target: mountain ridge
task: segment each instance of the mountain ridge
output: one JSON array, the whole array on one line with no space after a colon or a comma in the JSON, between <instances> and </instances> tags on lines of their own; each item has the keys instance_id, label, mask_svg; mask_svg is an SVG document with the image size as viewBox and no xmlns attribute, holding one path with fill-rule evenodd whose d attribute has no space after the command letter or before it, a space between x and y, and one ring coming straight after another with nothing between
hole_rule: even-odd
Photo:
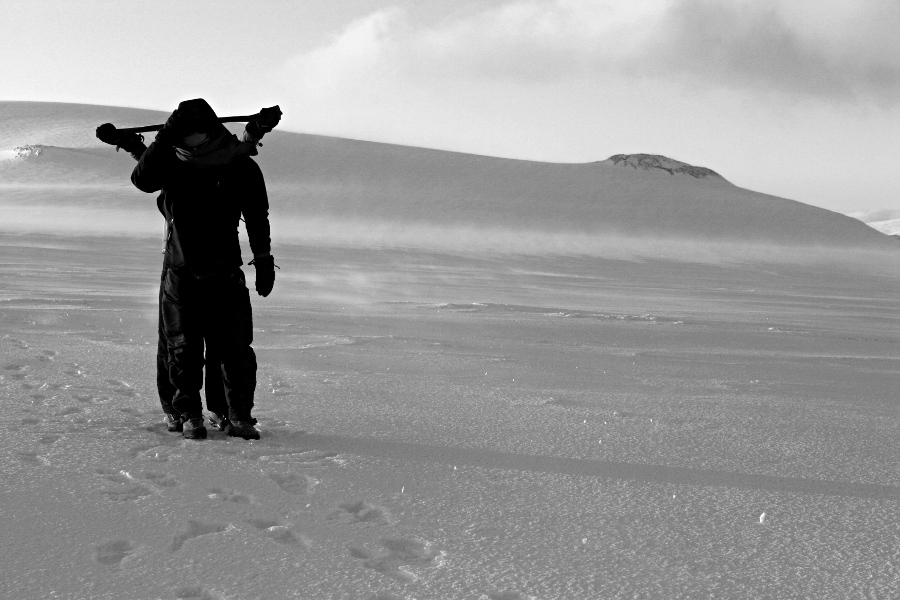
<instances>
[{"instance_id":1,"label":"mountain ridge","mask_svg":"<svg viewBox=\"0 0 900 600\"><path fill-rule=\"evenodd\" d=\"M276 130L266 137L257 159L269 187L273 218L298 221L316 219L446 227L502 228L514 231L572 232L587 235L616 235L809 245L891 247L897 242L856 220L824 209L736 187L713 171L657 155L614 155L605 161L586 163L551 163L494 157ZM105 202L128 208L145 197L130 185L129 176L135 162L126 154L95 140L94 129L105 121L123 127L163 122L167 115L159 111L87 105L0 102L0 152L23 146L41 147L40 154L0 161L0 188L46 188L41 201L64 203L64 187L108 187L112 192L88 196L92 202Z\"/></svg>"}]
</instances>

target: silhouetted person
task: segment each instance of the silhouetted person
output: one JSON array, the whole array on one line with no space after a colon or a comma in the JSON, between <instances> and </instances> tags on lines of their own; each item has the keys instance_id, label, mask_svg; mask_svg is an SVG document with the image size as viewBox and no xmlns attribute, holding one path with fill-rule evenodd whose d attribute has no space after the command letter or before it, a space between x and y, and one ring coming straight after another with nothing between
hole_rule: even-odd
<instances>
[{"instance_id":1,"label":"silhouetted person","mask_svg":"<svg viewBox=\"0 0 900 600\"><path fill-rule=\"evenodd\" d=\"M176 389L169 379L168 364L168 346L165 331L162 310L163 296L165 288L165 279L167 267L163 266L159 294L158 337L156 364L156 380L159 399L164 412L167 429L172 432L183 432L181 416L176 414L172 404ZM211 355L207 346L205 361L204 392L207 410L210 414L210 422L224 431L228 421L228 408L223 385L220 360L215 356ZM134 134L119 135L115 132L107 143L110 143L127 149L138 162L147 148L143 143L143 138ZM168 225L167 223L163 251L168 237Z\"/></svg>"},{"instance_id":2,"label":"silhouetted person","mask_svg":"<svg viewBox=\"0 0 900 600\"><path fill-rule=\"evenodd\" d=\"M164 379L157 374L161 400L170 430L181 428L186 439L206 438L200 395L203 380L204 344L207 352L207 400L209 408L210 372L220 368L227 414L217 413L216 417L228 434L249 439L259 439L252 414L257 364L252 344L252 320L250 300L243 273L238 231L241 215L245 221L256 270L256 291L266 297L274 285L274 260L271 255L267 194L262 173L253 159L259 139L277 123L280 114L248 123L240 141L219 122L217 115L204 99L181 102L146 151L136 134L113 142L140 158L130 178L137 188L148 193L161 191L157 203L167 225L164 265L160 297L161 326L158 371L165 367L173 392L167 405Z\"/></svg>"}]
</instances>

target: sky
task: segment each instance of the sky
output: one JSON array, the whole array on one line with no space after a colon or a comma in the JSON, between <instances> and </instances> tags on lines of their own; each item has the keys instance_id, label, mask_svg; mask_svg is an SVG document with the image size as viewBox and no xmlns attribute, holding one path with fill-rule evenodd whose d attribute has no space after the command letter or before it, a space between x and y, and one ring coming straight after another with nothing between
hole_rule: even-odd
<instances>
[{"instance_id":1,"label":"sky","mask_svg":"<svg viewBox=\"0 0 900 600\"><path fill-rule=\"evenodd\" d=\"M3 0L4 16L0 24L0 99L89 103L169 110L186 98L205 97L220 115L252 113L264 106L281 105L285 130L551 162L592 162L620 153L651 153L714 169L735 185L858 216L900 218L900 0L428 0L345 0L169 1L139 2L105 1Z\"/></svg>"}]
</instances>

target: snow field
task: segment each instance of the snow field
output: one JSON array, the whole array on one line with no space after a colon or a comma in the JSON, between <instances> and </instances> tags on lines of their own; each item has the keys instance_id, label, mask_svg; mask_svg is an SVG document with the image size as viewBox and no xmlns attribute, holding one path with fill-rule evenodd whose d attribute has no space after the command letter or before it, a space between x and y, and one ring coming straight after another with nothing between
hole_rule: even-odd
<instances>
[{"instance_id":1,"label":"snow field","mask_svg":"<svg viewBox=\"0 0 900 600\"><path fill-rule=\"evenodd\" d=\"M675 263L281 247L277 254L284 273L269 300L254 298L255 344L260 364L257 409L263 439L257 442L230 439L213 429L207 442L188 441L163 429L154 383L158 262L155 240L11 236L4 238L0 332L0 460L4 553L0 596L20 598L497 598L890 597L898 593L900 561L894 549L900 515L895 387L898 370L897 274L826 266L756 265L730 267Z\"/></svg>"}]
</instances>

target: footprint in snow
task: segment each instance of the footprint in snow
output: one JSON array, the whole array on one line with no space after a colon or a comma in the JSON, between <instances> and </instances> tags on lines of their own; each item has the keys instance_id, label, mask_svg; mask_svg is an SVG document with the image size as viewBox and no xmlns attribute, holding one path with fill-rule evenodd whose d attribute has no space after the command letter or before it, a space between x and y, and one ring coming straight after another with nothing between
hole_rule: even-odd
<instances>
[{"instance_id":1,"label":"footprint in snow","mask_svg":"<svg viewBox=\"0 0 900 600\"><path fill-rule=\"evenodd\" d=\"M174 536L170 549L171 552L175 552L182 548L185 542L191 539L202 536L226 531L229 526L216 523L206 523L193 519L188 521L187 530ZM192 596L183 596L187 598Z\"/></svg>"},{"instance_id":2,"label":"footprint in snow","mask_svg":"<svg viewBox=\"0 0 900 600\"><path fill-rule=\"evenodd\" d=\"M290 396L293 392L292 387L289 383L285 381L280 379L276 379L272 384L271 393L276 396Z\"/></svg>"},{"instance_id":3,"label":"footprint in snow","mask_svg":"<svg viewBox=\"0 0 900 600\"><path fill-rule=\"evenodd\" d=\"M209 497L211 498L238 504L250 504L255 502L254 496L242 494L234 491L218 488L213 488L209 490L210 492Z\"/></svg>"},{"instance_id":4,"label":"footprint in snow","mask_svg":"<svg viewBox=\"0 0 900 600\"><path fill-rule=\"evenodd\" d=\"M29 368L25 365L17 363L10 363L3 366L2 370L8 372L10 379L15 380L22 380L26 378L26 373Z\"/></svg>"},{"instance_id":5,"label":"footprint in snow","mask_svg":"<svg viewBox=\"0 0 900 600\"><path fill-rule=\"evenodd\" d=\"M95 473L105 479L114 483L128 483L133 481L133 477L125 470L121 470L106 468L95 468Z\"/></svg>"},{"instance_id":6,"label":"footprint in snow","mask_svg":"<svg viewBox=\"0 0 900 600\"><path fill-rule=\"evenodd\" d=\"M161 488L167 488L176 487L178 483L177 479L171 475L150 471L144 471L133 476L129 471L104 468L95 469L96 473L108 481L118 484L130 485L138 483L136 479L141 479Z\"/></svg>"},{"instance_id":7,"label":"footprint in snow","mask_svg":"<svg viewBox=\"0 0 900 600\"><path fill-rule=\"evenodd\" d=\"M259 530L265 530L274 527L278 526L282 523L278 519L270 518L256 518L252 519L248 519L247 523Z\"/></svg>"},{"instance_id":8,"label":"footprint in snow","mask_svg":"<svg viewBox=\"0 0 900 600\"><path fill-rule=\"evenodd\" d=\"M54 443L61 439L63 435L49 434L50 435L45 435L40 438L39 441L42 444L49 445Z\"/></svg>"},{"instance_id":9,"label":"footprint in snow","mask_svg":"<svg viewBox=\"0 0 900 600\"><path fill-rule=\"evenodd\" d=\"M132 385L124 381L115 379L106 379L105 382L111 386L111 391L119 395L127 397L135 396L137 392L134 390Z\"/></svg>"},{"instance_id":10,"label":"footprint in snow","mask_svg":"<svg viewBox=\"0 0 900 600\"><path fill-rule=\"evenodd\" d=\"M269 472L268 475L281 489L289 493L297 495L311 495L313 487L319 483L316 479L304 474Z\"/></svg>"},{"instance_id":11,"label":"footprint in snow","mask_svg":"<svg viewBox=\"0 0 900 600\"><path fill-rule=\"evenodd\" d=\"M10 343L17 348L23 350L27 350L31 347L25 342L16 338L9 338Z\"/></svg>"},{"instance_id":12,"label":"footprint in snow","mask_svg":"<svg viewBox=\"0 0 900 600\"><path fill-rule=\"evenodd\" d=\"M334 452L310 451L295 449L284 449L270 450L262 449L256 452L259 460L266 461L272 463L289 463L301 468L308 468L326 466L341 466L348 461L343 458L338 458L338 453ZM297 433L306 433L304 432L294 432Z\"/></svg>"},{"instance_id":13,"label":"footprint in snow","mask_svg":"<svg viewBox=\"0 0 900 600\"><path fill-rule=\"evenodd\" d=\"M114 540L96 546L94 560L100 564L108 566L116 566L132 552L136 549L128 540Z\"/></svg>"},{"instance_id":14,"label":"footprint in snow","mask_svg":"<svg viewBox=\"0 0 900 600\"><path fill-rule=\"evenodd\" d=\"M429 542L415 538L385 538L381 540L382 551L372 551L362 547L351 546L348 551L352 557L363 561L363 565L400 581L409 582L415 581L418 577L403 567L424 568L431 568L440 566L443 553L435 550Z\"/></svg>"},{"instance_id":15,"label":"footprint in snow","mask_svg":"<svg viewBox=\"0 0 900 600\"><path fill-rule=\"evenodd\" d=\"M171 488L178 486L178 481L174 476L166 474L149 471L144 471L137 476L159 487Z\"/></svg>"},{"instance_id":16,"label":"footprint in snow","mask_svg":"<svg viewBox=\"0 0 900 600\"><path fill-rule=\"evenodd\" d=\"M278 520L274 519L251 519L246 521L265 535L277 543L288 545L301 545L308 549L311 547L311 541L305 536L301 534L295 534L288 525L281 524Z\"/></svg>"},{"instance_id":17,"label":"footprint in snow","mask_svg":"<svg viewBox=\"0 0 900 600\"><path fill-rule=\"evenodd\" d=\"M167 462L169 459L169 455L161 444L155 444L151 445L142 445L131 448L128 450L127 455L131 458L142 458L158 462Z\"/></svg>"},{"instance_id":18,"label":"footprint in snow","mask_svg":"<svg viewBox=\"0 0 900 600\"><path fill-rule=\"evenodd\" d=\"M109 482L118 485L118 487L101 490L100 493L112 501L120 502L135 501L153 494L153 490L145 484L136 481L135 477L125 470L118 470L101 468L94 471L99 475Z\"/></svg>"},{"instance_id":19,"label":"footprint in snow","mask_svg":"<svg viewBox=\"0 0 900 600\"><path fill-rule=\"evenodd\" d=\"M145 497L153 495L153 490L148 486L142 483L136 483L120 488L101 490L101 494L105 495L109 500L117 502L124 502L137 501Z\"/></svg>"},{"instance_id":20,"label":"footprint in snow","mask_svg":"<svg viewBox=\"0 0 900 600\"><path fill-rule=\"evenodd\" d=\"M72 363L66 366L69 368L64 369L63 373L73 377L82 377L85 373L82 367L76 363Z\"/></svg>"},{"instance_id":21,"label":"footprint in snow","mask_svg":"<svg viewBox=\"0 0 900 600\"><path fill-rule=\"evenodd\" d=\"M177 599L204 600L222 600L225 598L217 593L212 591L206 590L200 586L183 586L176 589L174 597Z\"/></svg>"},{"instance_id":22,"label":"footprint in snow","mask_svg":"<svg viewBox=\"0 0 900 600\"><path fill-rule=\"evenodd\" d=\"M391 516L389 512L386 508L372 504L361 499L360 501L347 502L339 504L337 508L326 517L327 519L344 521L351 524L356 523L363 523L379 525L387 525L391 523Z\"/></svg>"},{"instance_id":23,"label":"footprint in snow","mask_svg":"<svg viewBox=\"0 0 900 600\"><path fill-rule=\"evenodd\" d=\"M52 350L44 350L42 353L36 356L36 359L43 362L49 362L54 360L58 353Z\"/></svg>"},{"instance_id":24,"label":"footprint in snow","mask_svg":"<svg viewBox=\"0 0 900 600\"><path fill-rule=\"evenodd\" d=\"M291 455L291 459L300 463L296 466L303 467L338 466L343 466L348 460L344 458L340 458L338 452L310 451L306 451Z\"/></svg>"},{"instance_id":25,"label":"footprint in snow","mask_svg":"<svg viewBox=\"0 0 900 600\"><path fill-rule=\"evenodd\" d=\"M19 459L26 464L40 466L50 466L50 461L45 457L39 455L37 451L24 451L18 453Z\"/></svg>"}]
</instances>

